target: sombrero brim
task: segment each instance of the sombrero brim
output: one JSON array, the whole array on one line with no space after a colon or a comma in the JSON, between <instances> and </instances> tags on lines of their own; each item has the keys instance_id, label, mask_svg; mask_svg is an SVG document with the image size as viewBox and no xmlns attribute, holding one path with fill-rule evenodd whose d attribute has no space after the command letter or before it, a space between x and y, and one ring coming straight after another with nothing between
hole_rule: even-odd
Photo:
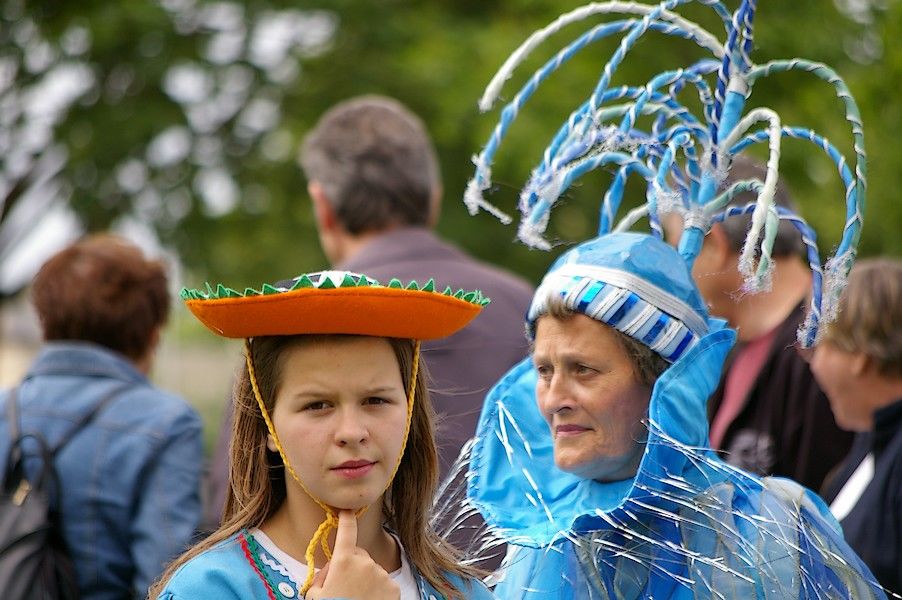
<instances>
[{"instance_id":1,"label":"sombrero brim","mask_svg":"<svg viewBox=\"0 0 902 600\"><path fill-rule=\"evenodd\" d=\"M187 307L206 326L216 334L231 338L246 338L262 336L304 334L347 334L427 340L449 336L462 328L480 313L482 306L455 297L426 291L373 286L326 289L304 288L267 295L186 300Z\"/></svg>"}]
</instances>

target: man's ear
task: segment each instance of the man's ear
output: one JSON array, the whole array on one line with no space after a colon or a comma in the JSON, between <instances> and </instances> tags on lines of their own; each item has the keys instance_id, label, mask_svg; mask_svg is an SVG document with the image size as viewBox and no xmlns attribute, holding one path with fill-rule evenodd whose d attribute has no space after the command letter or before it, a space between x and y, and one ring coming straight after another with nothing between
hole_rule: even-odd
<instances>
[{"instance_id":1,"label":"man's ear","mask_svg":"<svg viewBox=\"0 0 902 600\"><path fill-rule=\"evenodd\" d=\"M715 223L705 237L704 242L703 251L707 253L707 258L712 269L718 271L722 271L730 267L733 251L726 233L720 225Z\"/></svg>"},{"instance_id":2,"label":"man's ear","mask_svg":"<svg viewBox=\"0 0 902 600\"><path fill-rule=\"evenodd\" d=\"M441 203L443 192L443 188L441 184L437 183L430 199L430 210L428 219L426 224L428 228L432 229L436 227L438 223L441 211Z\"/></svg>"},{"instance_id":3,"label":"man's ear","mask_svg":"<svg viewBox=\"0 0 902 600\"><path fill-rule=\"evenodd\" d=\"M161 326L155 326L151 331L149 335L149 339L148 348L151 352L155 351L159 345L161 341Z\"/></svg>"},{"instance_id":4,"label":"man's ear","mask_svg":"<svg viewBox=\"0 0 902 600\"><path fill-rule=\"evenodd\" d=\"M312 201L315 219L317 226L320 230L331 231L337 226L338 221L336 213L323 188L317 181L309 181L307 188Z\"/></svg>"}]
</instances>

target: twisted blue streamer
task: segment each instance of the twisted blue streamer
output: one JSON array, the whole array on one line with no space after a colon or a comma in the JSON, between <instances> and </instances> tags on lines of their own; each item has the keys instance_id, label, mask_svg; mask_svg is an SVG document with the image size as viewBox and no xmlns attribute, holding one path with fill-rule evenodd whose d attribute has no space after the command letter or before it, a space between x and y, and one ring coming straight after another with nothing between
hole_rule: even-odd
<instances>
[{"instance_id":1,"label":"twisted blue streamer","mask_svg":"<svg viewBox=\"0 0 902 600\"><path fill-rule=\"evenodd\" d=\"M555 135L551 143L545 150L543 161L535 171L532 181L537 181L549 171L554 171L554 160L562 151L577 130L568 120ZM649 97L652 102L660 104L673 111L673 117L681 121L682 125L690 128L695 135L703 140L707 140L707 131L692 113L667 95L654 92ZM646 88L622 86L607 91L602 99L606 102L626 98L631 99L636 98L646 93ZM589 118L589 106L587 102L571 115L570 120L577 118L579 122ZM520 208L521 212L527 211L535 200L532 195L525 195L521 200ZM707 63L706 67L712 66ZM529 200L524 201L524 197Z\"/></svg>"},{"instance_id":2,"label":"twisted blue streamer","mask_svg":"<svg viewBox=\"0 0 902 600\"><path fill-rule=\"evenodd\" d=\"M694 116L683 106L677 103L672 94L664 96L654 90L660 87L687 81L698 87L700 98L707 113L712 109L710 90L701 75L715 71L719 63L710 60L700 62L688 69L663 74L655 78L643 88L617 88L606 92L602 98L603 103L626 96L639 99L629 117L625 117L620 128L625 135L629 135L637 117L649 100L662 104L669 108L677 111L676 116L691 125L698 125L699 130L694 132L704 140L707 136ZM585 104L573 113L565 126L560 129L545 152L542 164L537 168L533 179L538 179L549 170L553 172L557 169L555 158L560 148L578 132L574 122L578 124L587 118L591 107ZM529 207L534 200L530 197L525 204L521 203L521 210ZM698 169L691 169L691 174L697 184ZM585 140L579 146L584 147ZM597 115L593 122L598 122Z\"/></svg>"},{"instance_id":3,"label":"twisted blue streamer","mask_svg":"<svg viewBox=\"0 0 902 600\"><path fill-rule=\"evenodd\" d=\"M603 152L603 153L586 158L567 169L561 183L558 196L569 188L572 184L586 173L600 166L608 164L616 164L622 166L626 164L635 164L635 169L648 179L654 176L645 164L630 155L619 152ZM547 215L555 199L540 197L528 215L523 215L529 227L534 227Z\"/></svg>"},{"instance_id":4,"label":"twisted blue streamer","mask_svg":"<svg viewBox=\"0 0 902 600\"><path fill-rule=\"evenodd\" d=\"M809 317L805 327L799 331L799 341L803 348L809 348L815 343L819 324L821 319L821 312L823 297L823 272L816 242L816 232L799 216L784 206L775 206L780 219L791 222L800 233L802 241L805 245L809 267L812 273L812 293L810 302ZM712 217L711 222L718 223L730 217L751 214L758 203L752 202L742 206L730 207ZM751 185L744 189L740 188L737 193L750 190L760 191L764 184L760 182L743 182Z\"/></svg>"},{"instance_id":5,"label":"twisted blue streamer","mask_svg":"<svg viewBox=\"0 0 902 600\"><path fill-rule=\"evenodd\" d=\"M528 101L538 88L538 86L583 48L592 43L634 27L639 22L637 18L598 25L566 47L543 65L516 94L513 100L504 107L500 121L491 135L480 157L481 163L487 167L492 164L497 149L524 104ZM677 36L699 43L698 39L690 32L667 21L653 21L647 25L649 29L660 31L668 35ZM485 180L484 173L476 172L482 184Z\"/></svg>"},{"instance_id":6,"label":"twisted blue streamer","mask_svg":"<svg viewBox=\"0 0 902 600\"><path fill-rule=\"evenodd\" d=\"M744 0L733 17L720 70L718 74L715 96L715 108L713 124L719 131L725 96L731 73L731 67L735 61L735 48L739 39L746 36L742 31L742 27L746 22L751 29L753 14L747 18L746 14L750 9L753 13L755 9L754 2ZM746 52L746 56L740 56L739 65L735 69L742 74L748 69L750 62ZM717 154L712 154L712 160L716 166ZM751 40L749 39L748 51L751 51ZM715 136L714 140L715 146L719 139Z\"/></svg>"},{"instance_id":7,"label":"twisted blue streamer","mask_svg":"<svg viewBox=\"0 0 902 600\"><path fill-rule=\"evenodd\" d=\"M757 0L744 0L731 15L718 0L698 0L716 11L725 25L726 39L723 56L703 60L686 69L678 69L657 74L641 87L609 87L616 71L640 37L653 30L705 46L710 38L667 21L663 13L693 0L665 0L651 7L641 19L633 18L597 25L576 39L536 71L507 106L477 162L477 171L471 183L485 184L497 149L513 120L541 83L589 43L617 33L624 36L605 65L590 96L569 115L543 152L543 157L521 193L522 237L544 246L541 237L556 199L584 174L606 164L618 167L601 203L598 225L600 235L611 230L629 177L637 173L646 181L646 202L652 234L661 236L659 204L669 195L696 219L688 219L679 250L690 267L698 253L707 227L703 215L717 211L727 196L741 189L762 193L762 182L736 184L725 194L715 197L724 174L718 170L717 159L744 151L749 145L770 140L771 129L746 133L729 148L721 148L721 140L729 139L745 113L746 101L757 79L776 73L802 69L832 84L846 108L846 117L852 127L856 162L853 173L845 157L827 140L811 129L782 126L779 137L804 139L820 147L835 164L845 187L846 221L840 246L828 265L826 280L817 250L815 234L801 218L779 207L776 215L791 222L802 234L813 276L812 310L801 340L804 346L813 342L822 316L830 314L832 299L831 277L841 283L850 266L858 243L866 188L866 163L860 113L844 81L828 66L798 59L756 66L751 61ZM691 83L699 93L703 117L701 121L676 98ZM742 207L732 207L713 217L714 221L754 211L758 202ZM653 116L649 133L636 127L641 115ZM761 250L767 256L772 238L765 237ZM740 76L744 85L729 87L733 76ZM706 77L716 73L713 94ZM625 105L608 105L625 99ZM708 160L700 161L700 150Z\"/></svg>"},{"instance_id":8,"label":"twisted blue streamer","mask_svg":"<svg viewBox=\"0 0 902 600\"><path fill-rule=\"evenodd\" d=\"M781 135L791 138L807 140L822 149L827 154L837 167L838 172L846 188L845 198L847 203L852 201L857 183L845 157L828 139L807 128L783 126L781 130ZM762 130L743 137L730 149L730 154L738 154L752 144L768 141L769 134L767 130Z\"/></svg>"},{"instance_id":9,"label":"twisted blue streamer","mask_svg":"<svg viewBox=\"0 0 902 600\"><path fill-rule=\"evenodd\" d=\"M846 221L841 242L834 255L839 256L850 253L854 256L860 236L861 222L865 204L866 178L866 158L864 148L864 139L863 126L858 106L843 79L831 68L824 64L798 59L794 59L787 61L774 61L752 69L748 76L750 82L770 74L795 70L801 70L814 75L831 84L835 89L837 97L845 104L847 122L851 123L853 138L853 148L856 155L855 173L857 182L854 194L847 197L847 208ZM847 268L851 268L850 262Z\"/></svg>"}]
</instances>

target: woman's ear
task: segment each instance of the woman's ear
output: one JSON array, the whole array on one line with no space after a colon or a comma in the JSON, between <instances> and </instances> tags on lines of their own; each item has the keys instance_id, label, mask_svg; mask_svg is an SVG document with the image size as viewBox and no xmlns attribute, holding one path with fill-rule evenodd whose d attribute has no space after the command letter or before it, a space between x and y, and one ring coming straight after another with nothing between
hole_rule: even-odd
<instances>
[{"instance_id":1,"label":"woman's ear","mask_svg":"<svg viewBox=\"0 0 902 600\"><path fill-rule=\"evenodd\" d=\"M266 444L268 449L272 452L277 452L278 450L274 439L271 433L268 433L266 439Z\"/></svg>"},{"instance_id":2,"label":"woman's ear","mask_svg":"<svg viewBox=\"0 0 902 600\"><path fill-rule=\"evenodd\" d=\"M851 354L851 371L854 376L860 377L867 373L873 366L873 362L869 356L862 352L856 352Z\"/></svg>"}]
</instances>

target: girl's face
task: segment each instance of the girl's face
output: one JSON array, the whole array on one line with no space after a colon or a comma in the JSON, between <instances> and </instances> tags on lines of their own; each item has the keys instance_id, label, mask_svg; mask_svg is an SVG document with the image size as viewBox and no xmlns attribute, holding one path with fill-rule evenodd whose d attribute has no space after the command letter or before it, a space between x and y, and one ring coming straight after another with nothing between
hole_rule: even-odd
<instances>
[{"instance_id":1,"label":"girl's face","mask_svg":"<svg viewBox=\"0 0 902 600\"><path fill-rule=\"evenodd\" d=\"M272 413L273 424L287 457L301 481L316 499L334 508L356 510L378 501L387 487L400 457L407 420L407 397L394 351L386 339L366 337L333 338L300 345L287 350L281 359L281 379ZM268 449L275 451L274 441L268 436Z\"/></svg>"}]
</instances>

